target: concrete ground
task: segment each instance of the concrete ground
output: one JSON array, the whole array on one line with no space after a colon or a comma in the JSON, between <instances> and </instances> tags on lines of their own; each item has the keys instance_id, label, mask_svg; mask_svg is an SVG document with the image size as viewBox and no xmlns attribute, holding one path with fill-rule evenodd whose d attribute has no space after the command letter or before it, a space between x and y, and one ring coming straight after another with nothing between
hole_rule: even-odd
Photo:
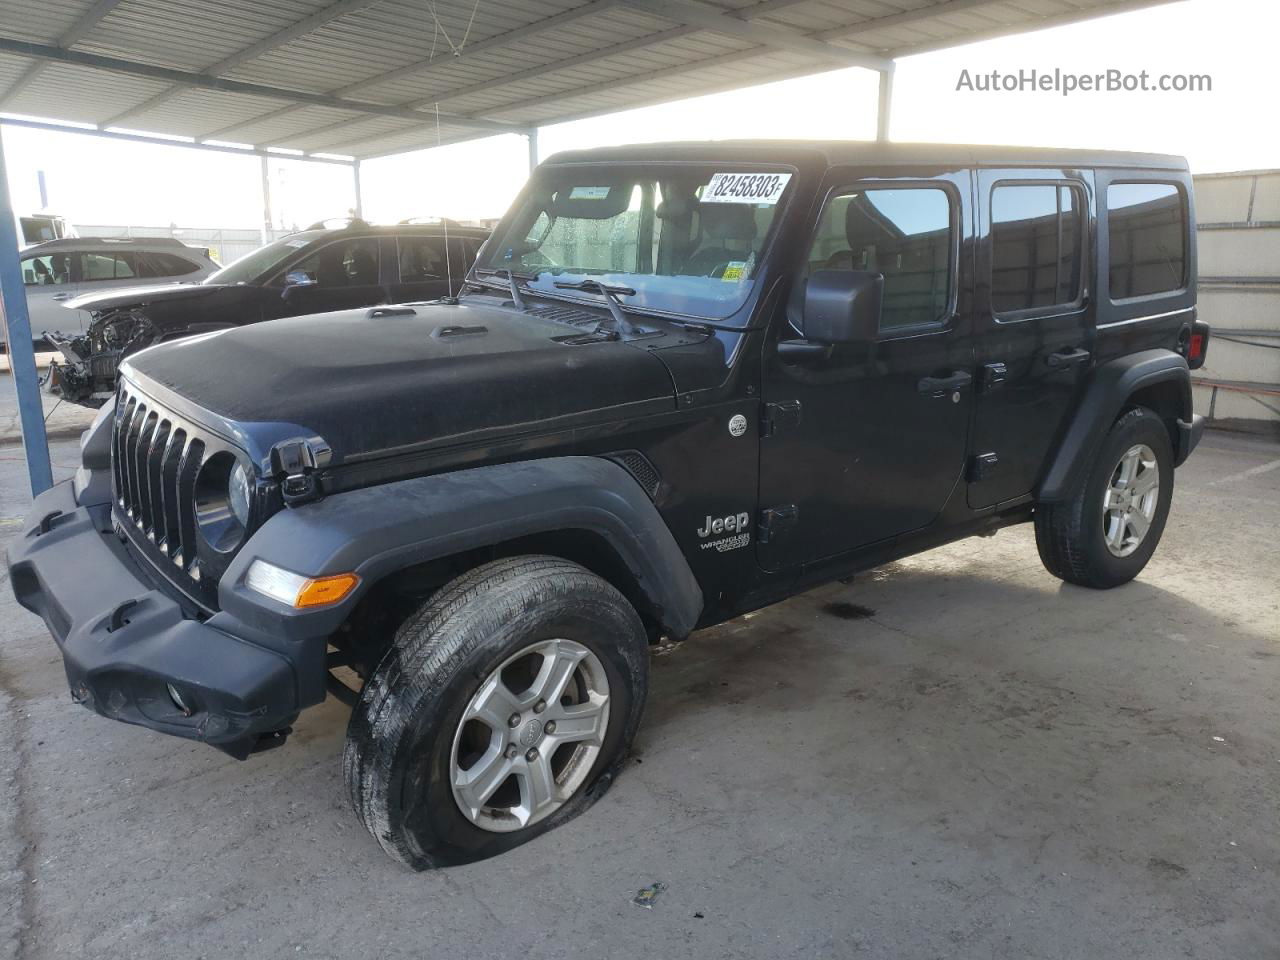
<instances>
[{"instance_id":1,"label":"concrete ground","mask_svg":"<svg viewBox=\"0 0 1280 960\"><path fill-rule=\"evenodd\" d=\"M346 710L333 701L304 715L287 747L240 764L211 750L106 721L70 704L56 650L36 619L0 596L0 952L30 960L65 957L731 957L1238 958L1280 957L1280 590L1280 445L1211 433L1178 477L1173 513L1157 556L1138 582L1104 594L1061 585L1042 570L1027 526L927 553L706 632L653 659L653 692L634 761L610 794L577 821L495 861L414 875L386 860L347 809L339 764ZM25 499L20 453L0 449L0 538L15 536ZM54 446L60 475L74 466L73 444ZM646 910L632 900L653 883L665 884Z\"/></svg>"},{"instance_id":2,"label":"concrete ground","mask_svg":"<svg viewBox=\"0 0 1280 960\"><path fill-rule=\"evenodd\" d=\"M78 438L79 434L90 425L97 412L92 409L62 401L58 397L49 395L42 387L41 395L45 418L46 430L50 440ZM16 445L21 456L21 429L15 390L12 378L6 367L0 369L0 457L5 455L5 448ZM44 367L40 371L44 376Z\"/></svg>"}]
</instances>

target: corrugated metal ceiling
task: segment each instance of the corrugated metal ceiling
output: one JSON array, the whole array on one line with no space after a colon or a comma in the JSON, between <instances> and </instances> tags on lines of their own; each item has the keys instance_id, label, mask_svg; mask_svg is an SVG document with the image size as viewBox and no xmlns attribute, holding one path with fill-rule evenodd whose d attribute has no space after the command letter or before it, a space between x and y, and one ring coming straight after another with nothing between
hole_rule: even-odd
<instances>
[{"instance_id":1,"label":"corrugated metal ceiling","mask_svg":"<svg viewBox=\"0 0 1280 960\"><path fill-rule=\"evenodd\" d=\"M366 157L485 136L735 87L798 76L1160 3L1170 0L716 0L272 0L2 0L0 27L0 112L176 136Z\"/></svg>"}]
</instances>

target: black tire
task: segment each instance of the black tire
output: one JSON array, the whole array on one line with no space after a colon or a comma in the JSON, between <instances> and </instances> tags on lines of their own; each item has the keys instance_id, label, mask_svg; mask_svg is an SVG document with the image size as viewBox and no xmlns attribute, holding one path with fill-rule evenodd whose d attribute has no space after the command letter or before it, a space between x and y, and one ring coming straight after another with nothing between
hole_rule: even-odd
<instances>
[{"instance_id":1,"label":"black tire","mask_svg":"<svg viewBox=\"0 0 1280 960\"><path fill-rule=\"evenodd\" d=\"M614 587L578 565L552 556L522 556L487 563L451 581L400 626L389 650L367 682L350 719L344 753L344 774L352 805L367 829L389 855L418 870L485 859L525 842L577 816L603 794L618 771L638 727L647 692L648 674L647 636L636 611ZM508 658L533 643L554 638L568 639L588 648L603 666L609 683L609 716L598 755L578 790L548 817L508 833L482 829L465 816L454 797L451 776L453 741L464 711L482 683Z\"/></svg>"},{"instance_id":2,"label":"black tire","mask_svg":"<svg viewBox=\"0 0 1280 960\"><path fill-rule=\"evenodd\" d=\"M1136 407L1125 412L1113 425L1070 497L1060 502L1038 505L1035 510L1035 527L1038 550L1043 563L1049 572L1069 583L1097 589L1107 589L1129 582L1141 572L1159 543L1166 521L1173 491L1174 471L1171 441L1166 427L1155 413L1146 408ZM1108 549L1104 536L1103 501L1106 488L1122 455L1136 444L1145 444L1155 453L1160 483L1156 507L1149 529L1134 552L1124 557L1116 556Z\"/></svg>"}]
</instances>

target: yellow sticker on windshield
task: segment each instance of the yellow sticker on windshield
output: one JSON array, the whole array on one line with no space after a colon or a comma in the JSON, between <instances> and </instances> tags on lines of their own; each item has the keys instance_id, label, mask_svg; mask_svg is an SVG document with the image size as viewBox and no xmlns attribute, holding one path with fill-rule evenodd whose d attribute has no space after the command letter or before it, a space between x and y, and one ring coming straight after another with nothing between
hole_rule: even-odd
<instances>
[{"instance_id":1,"label":"yellow sticker on windshield","mask_svg":"<svg viewBox=\"0 0 1280 960\"><path fill-rule=\"evenodd\" d=\"M721 280L733 282L739 281L744 277L747 265L747 261L731 261L726 266L721 276Z\"/></svg>"}]
</instances>

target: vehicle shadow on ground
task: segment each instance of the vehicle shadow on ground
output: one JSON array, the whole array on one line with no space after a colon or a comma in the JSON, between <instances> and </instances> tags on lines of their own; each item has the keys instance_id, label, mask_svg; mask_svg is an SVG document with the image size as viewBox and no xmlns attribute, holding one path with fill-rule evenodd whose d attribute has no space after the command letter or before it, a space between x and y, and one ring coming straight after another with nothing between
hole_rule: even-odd
<instances>
[{"instance_id":1,"label":"vehicle shadow on ground","mask_svg":"<svg viewBox=\"0 0 1280 960\"><path fill-rule=\"evenodd\" d=\"M1096 591L1050 581L1034 585L977 574L932 571L893 564L859 577L855 583L826 585L776 606L696 634L686 642L653 656L650 698L638 748L649 753L661 750L667 732L710 710L726 710L759 720L769 714L802 716L823 696L826 723L863 723L874 704L902 712L922 698L949 705L937 720L952 728L990 717L981 700L998 696L1002 683L1010 700L1028 697L1019 687L1043 687L1043 710L1066 694L1116 698L1123 717L1146 718L1155 708L1138 705L1149 692L1123 682L1136 673L1166 673L1201 687L1197 697L1177 696L1188 707L1230 684L1231 671L1249 675L1261 686L1280 679L1280 642L1236 624L1231 615L1140 580L1109 591ZM983 695L956 695L966 682L982 685Z\"/></svg>"}]
</instances>

